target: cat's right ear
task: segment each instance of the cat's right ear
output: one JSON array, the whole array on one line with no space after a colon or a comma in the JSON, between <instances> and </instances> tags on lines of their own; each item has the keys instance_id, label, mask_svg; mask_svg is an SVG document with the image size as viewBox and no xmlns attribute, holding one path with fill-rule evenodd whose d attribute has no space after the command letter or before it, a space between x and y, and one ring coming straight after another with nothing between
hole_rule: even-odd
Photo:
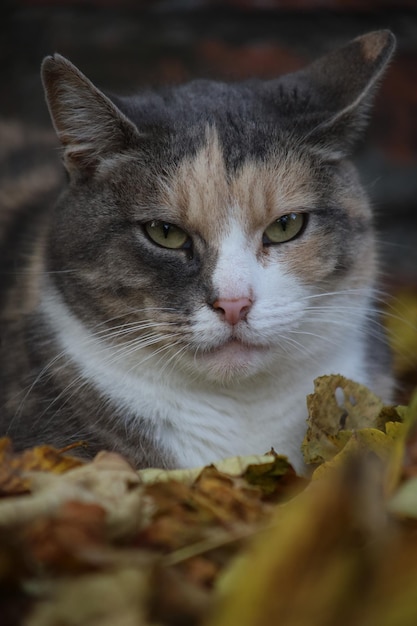
<instances>
[{"instance_id":1,"label":"cat's right ear","mask_svg":"<svg viewBox=\"0 0 417 626\"><path fill-rule=\"evenodd\" d=\"M265 83L263 89L276 104L277 111L284 111L280 114L288 117L292 134L298 133L304 141L310 142L318 153L328 160L336 160L350 156L357 140L361 135L368 121L369 112L378 83L392 56L395 46L395 37L389 30L382 30L368 33L353 40L348 44L321 57L302 70Z\"/></svg>"},{"instance_id":2,"label":"cat's right ear","mask_svg":"<svg viewBox=\"0 0 417 626\"><path fill-rule=\"evenodd\" d=\"M55 130L64 148L64 163L71 177L84 178L92 174L102 160L126 149L137 141L138 131L134 125L112 102L108 97L99 90L71 63L59 54L45 58L42 64L41 72L47 103Z\"/></svg>"},{"instance_id":3,"label":"cat's right ear","mask_svg":"<svg viewBox=\"0 0 417 626\"><path fill-rule=\"evenodd\" d=\"M298 74L307 78L323 112L322 120L308 135L309 140L314 142L320 151L331 159L343 158L350 155L357 139L361 134L368 121L369 111L378 84L394 52L396 41L393 33L387 30L381 30L368 33L357 38L346 45L318 59Z\"/></svg>"}]
</instances>

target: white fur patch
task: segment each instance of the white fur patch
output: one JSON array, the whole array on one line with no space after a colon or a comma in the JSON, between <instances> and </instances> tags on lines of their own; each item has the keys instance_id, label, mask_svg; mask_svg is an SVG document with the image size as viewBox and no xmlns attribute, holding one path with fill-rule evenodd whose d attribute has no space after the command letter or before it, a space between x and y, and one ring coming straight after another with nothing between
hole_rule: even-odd
<instances>
[{"instance_id":1,"label":"white fur patch","mask_svg":"<svg viewBox=\"0 0 417 626\"><path fill-rule=\"evenodd\" d=\"M237 220L232 220L226 235L222 240L220 244L220 251L216 268L213 277L213 283L215 290L218 290L218 298L235 299L242 297L252 298L254 291L254 285L259 280L260 266L256 259L254 245L249 242L241 226Z\"/></svg>"}]
</instances>

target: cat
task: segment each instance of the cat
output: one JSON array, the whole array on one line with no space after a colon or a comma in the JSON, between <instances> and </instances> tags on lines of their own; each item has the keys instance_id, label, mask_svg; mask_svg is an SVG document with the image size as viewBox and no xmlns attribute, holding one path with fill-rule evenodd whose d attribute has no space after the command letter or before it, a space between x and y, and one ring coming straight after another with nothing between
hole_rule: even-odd
<instances>
[{"instance_id":1,"label":"cat","mask_svg":"<svg viewBox=\"0 0 417 626\"><path fill-rule=\"evenodd\" d=\"M264 453L271 449L287 456L297 471L304 471L300 447L306 427L306 397L318 375L337 373L364 383L389 402L393 387L389 357L375 304L377 269L374 228L369 204L350 157L364 128L375 89L396 45L390 31L375 31L362 36L316 60L301 71L264 81L255 79L231 84L202 79L129 97L105 95L70 62L56 53L42 61L42 77L52 122L61 144L68 183L55 205L25 215L24 229L19 215L7 227L14 233L12 250L7 248L8 232L3 237L3 253L14 280L4 280L2 294L0 433L11 436L17 449L45 442L60 447L83 439L88 445L79 452L90 457L101 449L117 450L138 467L184 467L204 465L227 456Z\"/></svg>"}]
</instances>

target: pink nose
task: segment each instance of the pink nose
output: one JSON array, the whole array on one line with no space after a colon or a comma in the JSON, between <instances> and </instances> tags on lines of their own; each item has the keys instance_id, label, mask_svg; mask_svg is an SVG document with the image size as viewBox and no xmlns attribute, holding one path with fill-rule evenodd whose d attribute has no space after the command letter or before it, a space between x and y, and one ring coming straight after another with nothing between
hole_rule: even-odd
<instances>
[{"instance_id":1,"label":"pink nose","mask_svg":"<svg viewBox=\"0 0 417 626\"><path fill-rule=\"evenodd\" d=\"M232 325L236 324L241 320L245 319L252 305L252 300L246 297L234 299L224 299L220 298L213 303L213 308L217 310L222 316L225 321Z\"/></svg>"}]
</instances>

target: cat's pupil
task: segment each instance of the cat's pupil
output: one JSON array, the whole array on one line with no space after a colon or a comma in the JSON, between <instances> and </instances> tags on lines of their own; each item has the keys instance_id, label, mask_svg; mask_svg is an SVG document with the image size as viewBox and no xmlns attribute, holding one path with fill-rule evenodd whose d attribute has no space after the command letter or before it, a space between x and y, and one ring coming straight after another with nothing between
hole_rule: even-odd
<instances>
[{"instance_id":1,"label":"cat's pupil","mask_svg":"<svg viewBox=\"0 0 417 626\"><path fill-rule=\"evenodd\" d=\"M171 226L168 224L164 223L162 226L163 232L165 239L167 239L170 231L171 230Z\"/></svg>"},{"instance_id":2,"label":"cat's pupil","mask_svg":"<svg viewBox=\"0 0 417 626\"><path fill-rule=\"evenodd\" d=\"M284 231L286 231L287 227L288 220L290 219L289 216L282 216L279 221L282 229Z\"/></svg>"}]
</instances>

